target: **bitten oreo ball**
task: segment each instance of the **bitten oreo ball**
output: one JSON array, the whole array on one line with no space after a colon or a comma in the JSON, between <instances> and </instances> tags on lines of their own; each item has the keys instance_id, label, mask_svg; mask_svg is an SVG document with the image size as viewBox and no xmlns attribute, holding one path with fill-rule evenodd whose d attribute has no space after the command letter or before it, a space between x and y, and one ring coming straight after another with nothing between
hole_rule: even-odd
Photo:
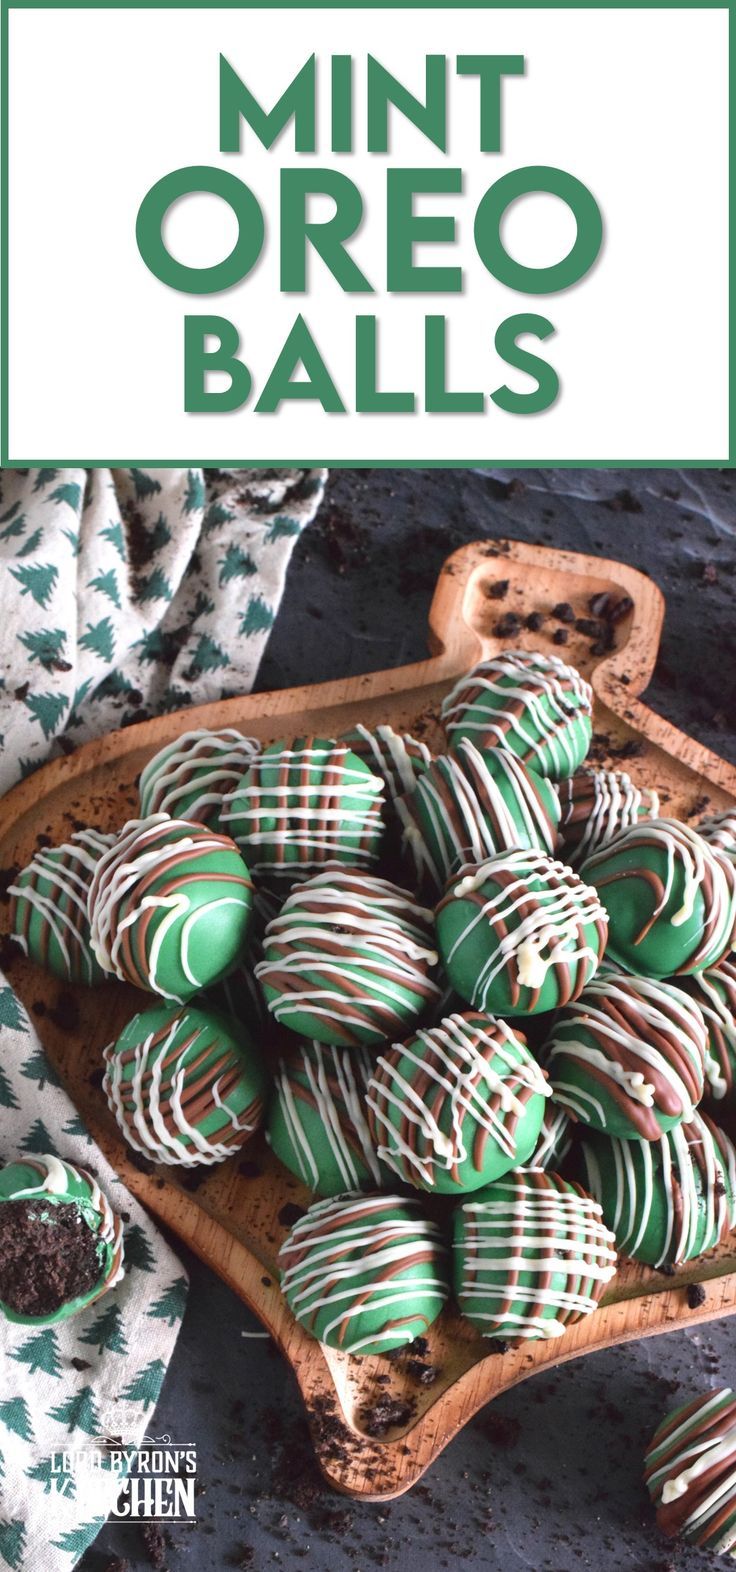
<instances>
[{"instance_id":1,"label":"bitten oreo ball","mask_svg":"<svg viewBox=\"0 0 736 1572\"><path fill-rule=\"evenodd\" d=\"M280 1023L304 1037L344 1046L378 1043L391 1036L401 1036L441 995L433 974L437 961L430 911L419 905L408 892L389 882L360 872L332 868L293 888L280 913L266 928L263 959L255 969L272 1013Z\"/></svg>"},{"instance_id":2,"label":"bitten oreo ball","mask_svg":"<svg viewBox=\"0 0 736 1572\"><path fill-rule=\"evenodd\" d=\"M331 1347L359 1355L379 1354L404 1345L426 1332L442 1308L449 1292L447 1260L437 1225L424 1216L417 1201L385 1195L346 1195L315 1204L294 1226L280 1249L281 1288L296 1319L310 1334Z\"/></svg>"},{"instance_id":3,"label":"bitten oreo ball","mask_svg":"<svg viewBox=\"0 0 736 1572\"><path fill-rule=\"evenodd\" d=\"M613 1235L604 1225L599 1204L577 1185L537 1169L522 1169L495 1182L459 1206L456 1210L453 1249L455 1292L461 1312L484 1336L506 1340L518 1345L529 1339L559 1337L570 1324L593 1311L617 1267Z\"/></svg>"},{"instance_id":4,"label":"bitten oreo ball","mask_svg":"<svg viewBox=\"0 0 736 1572\"><path fill-rule=\"evenodd\" d=\"M609 959L639 975L664 978L675 974L697 972L717 964L731 948L736 922L736 867L715 853L695 830L671 818L644 820L589 858L582 868L582 876L595 886L606 906L610 920Z\"/></svg>"},{"instance_id":5,"label":"bitten oreo ball","mask_svg":"<svg viewBox=\"0 0 736 1572\"><path fill-rule=\"evenodd\" d=\"M156 814L149 819L129 822L97 865L89 896L92 949L102 969L145 990L182 1001L225 976L239 958L245 946L252 901L252 885L249 873L233 841L201 826Z\"/></svg>"},{"instance_id":6,"label":"bitten oreo ball","mask_svg":"<svg viewBox=\"0 0 736 1572\"><path fill-rule=\"evenodd\" d=\"M123 1226L92 1174L53 1155L33 1155L12 1160L0 1173L0 1311L13 1323L54 1325L83 1310L123 1277Z\"/></svg>"},{"instance_id":7,"label":"bitten oreo ball","mask_svg":"<svg viewBox=\"0 0 736 1572\"><path fill-rule=\"evenodd\" d=\"M453 988L476 1009L500 1016L532 1014L557 1008L578 997L595 972L606 947L607 915L597 894L570 869L542 854L523 850L498 855L477 867L465 866L451 880L436 912L436 927L442 962Z\"/></svg>"},{"instance_id":8,"label":"bitten oreo ball","mask_svg":"<svg viewBox=\"0 0 736 1572\"><path fill-rule=\"evenodd\" d=\"M583 1148L589 1188L602 1205L604 1218L615 1233L618 1250L633 1259L657 1267L682 1264L715 1247L726 1236L736 1221L736 1153L727 1135L697 1110L692 1119L665 1133L658 1142L613 1138L587 1132Z\"/></svg>"},{"instance_id":9,"label":"bitten oreo ball","mask_svg":"<svg viewBox=\"0 0 736 1572\"><path fill-rule=\"evenodd\" d=\"M620 832L637 824L640 819L655 817L659 814L659 799L656 791L637 787L625 771L579 770L559 784L559 798L561 806L560 835L565 860L576 868L594 852L607 845Z\"/></svg>"},{"instance_id":10,"label":"bitten oreo ball","mask_svg":"<svg viewBox=\"0 0 736 1572\"><path fill-rule=\"evenodd\" d=\"M673 1410L661 1424L652 1439L645 1455L645 1483L657 1511L657 1526L669 1538L682 1538L712 1554L734 1556L736 1549L736 1397L729 1387L710 1391Z\"/></svg>"},{"instance_id":11,"label":"bitten oreo ball","mask_svg":"<svg viewBox=\"0 0 736 1572\"><path fill-rule=\"evenodd\" d=\"M421 776L412 795L396 802L406 845L411 854L421 882L440 894L450 874L463 864L479 863L504 850L527 848L553 854L560 811L558 795L553 785L536 772L529 770L512 754L496 748L481 752L470 740L461 739L454 754L438 757Z\"/></svg>"},{"instance_id":12,"label":"bitten oreo ball","mask_svg":"<svg viewBox=\"0 0 736 1572\"><path fill-rule=\"evenodd\" d=\"M311 737L297 739L289 746L277 741L256 758L226 805L224 825L244 851L255 876L279 881L305 879L329 861L364 868L376 862L383 832L384 782L368 765L342 742Z\"/></svg>"},{"instance_id":13,"label":"bitten oreo ball","mask_svg":"<svg viewBox=\"0 0 736 1572\"><path fill-rule=\"evenodd\" d=\"M452 748L465 736L482 749L498 747L511 751L530 767L556 781L573 773L586 757L592 737L592 690L583 677L557 657L524 650L509 651L479 664L458 682L442 703L442 717Z\"/></svg>"},{"instance_id":14,"label":"bitten oreo ball","mask_svg":"<svg viewBox=\"0 0 736 1572\"><path fill-rule=\"evenodd\" d=\"M100 858L114 842L114 836L86 828L74 834L70 842L57 847L40 848L9 889L11 930L16 941L31 960L61 980L92 986L104 981L104 973L92 950L88 905L90 886Z\"/></svg>"},{"instance_id":15,"label":"bitten oreo ball","mask_svg":"<svg viewBox=\"0 0 736 1572\"><path fill-rule=\"evenodd\" d=\"M550 1076L554 1098L582 1123L615 1136L658 1140L662 1132L691 1117L703 1094L707 1031L699 1007L678 988L663 983L604 971L587 986L580 998L563 1011L556 1020L543 1058Z\"/></svg>"},{"instance_id":16,"label":"bitten oreo ball","mask_svg":"<svg viewBox=\"0 0 736 1572\"><path fill-rule=\"evenodd\" d=\"M234 790L252 761L260 751L260 743L230 727L217 731L200 729L184 733L159 751L143 768L139 784L141 817L145 818L154 813L165 812L173 817L205 824L218 831L222 829L222 811L224 799Z\"/></svg>"},{"instance_id":17,"label":"bitten oreo ball","mask_svg":"<svg viewBox=\"0 0 736 1572\"><path fill-rule=\"evenodd\" d=\"M477 1189L526 1161L538 1140L548 1089L546 1077L530 1053L522 1037L494 1018L470 1012L454 1015L379 1055L368 1089L367 1099L371 1130L381 1159L404 1181L424 1190L452 1193Z\"/></svg>"},{"instance_id":18,"label":"bitten oreo ball","mask_svg":"<svg viewBox=\"0 0 736 1572\"><path fill-rule=\"evenodd\" d=\"M188 1166L219 1163L239 1149L262 1122L267 1079L259 1054L241 1027L236 1034L232 1023L214 1012L186 1005L177 1009L161 1005L135 1015L115 1043L106 1048L103 1088L111 1111L128 1143L146 1158L161 1163Z\"/></svg>"}]
</instances>

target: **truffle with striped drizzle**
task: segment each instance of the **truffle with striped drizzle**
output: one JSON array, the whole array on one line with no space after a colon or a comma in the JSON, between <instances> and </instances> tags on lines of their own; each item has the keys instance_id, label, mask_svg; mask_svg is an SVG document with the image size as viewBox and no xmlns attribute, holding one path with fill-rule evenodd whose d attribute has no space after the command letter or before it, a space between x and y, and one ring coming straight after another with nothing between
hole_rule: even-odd
<instances>
[{"instance_id":1,"label":"truffle with striped drizzle","mask_svg":"<svg viewBox=\"0 0 736 1572\"><path fill-rule=\"evenodd\" d=\"M368 765L371 771L383 779L388 801L393 802L399 797L412 793L418 780L431 763L432 755L426 744L410 735L397 733L389 724L381 724L371 729L359 723L354 729L344 734L340 740Z\"/></svg>"},{"instance_id":2,"label":"truffle with striped drizzle","mask_svg":"<svg viewBox=\"0 0 736 1572\"><path fill-rule=\"evenodd\" d=\"M736 1153L727 1135L698 1110L688 1123L679 1124L656 1142L606 1137L592 1132L586 1134L583 1150L589 1188L601 1203L604 1219L614 1231L619 1251L633 1259L657 1267L682 1264L715 1247L725 1237L736 1221Z\"/></svg>"},{"instance_id":3,"label":"truffle with striped drizzle","mask_svg":"<svg viewBox=\"0 0 736 1572\"><path fill-rule=\"evenodd\" d=\"M21 1156L0 1171L0 1310L11 1322L36 1325L54 1325L85 1309L123 1278L123 1224L91 1172L49 1154ZM93 1242L91 1283L62 1295L56 1257L65 1255L69 1227L89 1229ZM15 1251L26 1220L31 1230L28 1253L23 1262L22 1295L16 1300L17 1262ZM40 1226L49 1231L49 1250L34 1253L30 1241ZM4 1222L11 1218L15 1239L12 1255ZM37 1313L23 1308L36 1300Z\"/></svg>"},{"instance_id":4,"label":"truffle with striped drizzle","mask_svg":"<svg viewBox=\"0 0 736 1572\"><path fill-rule=\"evenodd\" d=\"M436 964L431 912L418 904L409 893L384 879L335 867L293 888L279 915L267 927L264 943L264 959L255 970L275 1019L304 1037L344 1046L379 1043L388 1037L402 1035L441 994L432 974Z\"/></svg>"},{"instance_id":5,"label":"truffle with striped drizzle","mask_svg":"<svg viewBox=\"0 0 736 1572\"><path fill-rule=\"evenodd\" d=\"M725 856L732 862L736 863L736 807L718 814L706 816L699 821L697 828L699 833L714 850Z\"/></svg>"},{"instance_id":6,"label":"truffle with striped drizzle","mask_svg":"<svg viewBox=\"0 0 736 1572\"><path fill-rule=\"evenodd\" d=\"M668 1538L681 1537L704 1550L736 1559L736 1397L729 1387L708 1392L673 1410L655 1432L645 1455L645 1483L657 1512L657 1525Z\"/></svg>"},{"instance_id":7,"label":"truffle with striped drizzle","mask_svg":"<svg viewBox=\"0 0 736 1572\"><path fill-rule=\"evenodd\" d=\"M109 1106L128 1144L151 1161L189 1167L219 1163L240 1149L263 1121L266 1077L258 1052L241 1027L236 1035L229 1021L213 1012L186 1005L177 1009L162 1004L135 1015L115 1042L104 1050L105 1070L103 1087Z\"/></svg>"},{"instance_id":8,"label":"truffle with striped drizzle","mask_svg":"<svg viewBox=\"0 0 736 1572\"><path fill-rule=\"evenodd\" d=\"M567 1326L593 1311L617 1267L613 1235L603 1223L600 1205L581 1188L541 1169L522 1169L499 1180L460 1205L454 1215L454 1291L462 1314L486 1337L499 1338L521 1347L526 1339L561 1337Z\"/></svg>"},{"instance_id":9,"label":"truffle with striped drizzle","mask_svg":"<svg viewBox=\"0 0 736 1572\"><path fill-rule=\"evenodd\" d=\"M101 967L127 982L170 999L184 1000L227 974L244 951L252 900L252 884L248 870L232 840L199 825L171 819L166 815L153 815L150 819L130 821L97 865L89 896L92 948Z\"/></svg>"},{"instance_id":10,"label":"truffle with striped drizzle","mask_svg":"<svg viewBox=\"0 0 736 1572\"><path fill-rule=\"evenodd\" d=\"M420 881L441 894L450 874L463 864L478 863L506 849L529 848L553 854L560 811L558 795L553 785L536 772L527 769L514 755L495 748L482 752L469 739L461 739L454 754L437 757L420 778L413 793L397 802L405 843L412 856Z\"/></svg>"},{"instance_id":11,"label":"truffle with striped drizzle","mask_svg":"<svg viewBox=\"0 0 736 1572\"><path fill-rule=\"evenodd\" d=\"M144 766L139 783L141 817L145 818L154 813L165 812L174 817L205 824L217 831L223 830L222 812L224 800L237 786L252 761L260 752L261 744L232 728L224 728L219 731L200 729L186 732L165 746Z\"/></svg>"},{"instance_id":12,"label":"truffle with striped drizzle","mask_svg":"<svg viewBox=\"0 0 736 1572\"><path fill-rule=\"evenodd\" d=\"M232 1018L235 1023L243 1025L249 1033L261 1039L266 1028L273 1025L261 987L255 975L255 966L263 957L263 942L267 925L278 914L282 903L281 894L265 887L254 889L251 919L244 953L233 969L227 975L201 995L200 1002L207 1008L212 1008Z\"/></svg>"},{"instance_id":13,"label":"truffle with striped drizzle","mask_svg":"<svg viewBox=\"0 0 736 1572\"><path fill-rule=\"evenodd\" d=\"M680 989L664 983L603 971L556 1020L544 1056L555 1099L583 1124L621 1138L636 1137L653 1142L683 1119L690 1120L703 1095L707 1032L701 1009Z\"/></svg>"},{"instance_id":14,"label":"truffle with striped drizzle","mask_svg":"<svg viewBox=\"0 0 736 1572\"><path fill-rule=\"evenodd\" d=\"M736 959L732 959L682 980L681 985L700 1008L706 1025L707 1041L705 1068L705 1099L721 1103L725 1098L730 1108L733 1104L736 1079Z\"/></svg>"},{"instance_id":15,"label":"truffle with striped drizzle","mask_svg":"<svg viewBox=\"0 0 736 1572\"><path fill-rule=\"evenodd\" d=\"M89 889L100 857L113 844L115 837L92 829L84 829L75 833L69 842L60 846L39 849L8 890L11 899L10 928L16 941L31 960L63 981L91 986L104 981L104 973L92 950L88 909Z\"/></svg>"},{"instance_id":16,"label":"truffle with striped drizzle","mask_svg":"<svg viewBox=\"0 0 736 1572\"><path fill-rule=\"evenodd\" d=\"M227 803L224 817L225 827L244 850L255 877L284 880L304 879L330 861L365 868L377 860L383 832L382 808L384 800L383 779L343 743L327 739L309 737L297 739L289 746L277 741L255 759Z\"/></svg>"},{"instance_id":17,"label":"truffle with striped drizzle","mask_svg":"<svg viewBox=\"0 0 736 1572\"><path fill-rule=\"evenodd\" d=\"M577 868L594 852L607 845L622 830L633 826L643 818L657 817L659 813L659 798L656 790L636 787L626 771L580 770L559 784L561 811L559 830L565 860Z\"/></svg>"},{"instance_id":18,"label":"truffle with striped drizzle","mask_svg":"<svg viewBox=\"0 0 736 1572\"><path fill-rule=\"evenodd\" d=\"M349 1194L314 1204L292 1228L279 1253L282 1289L293 1314L305 1330L330 1347L358 1355L379 1354L404 1345L426 1332L441 1310L449 1292L446 1255L437 1225L424 1216L417 1200L390 1196Z\"/></svg>"},{"instance_id":19,"label":"truffle with striped drizzle","mask_svg":"<svg viewBox=\"0 0 736 1572\"><path fill-rule=\"evenodd\" d=\"M379 1057L368 1087L367 1100L371 1130L380 1157L402 1180L424 1190L452 1194L480 1188L528 1160L538 1139L549 1089L545 1075L530 1053L523 1037L492 1017L470 1012L447 1016L438 1026L420 1031L405 1044L396 1044Z\"/></svg>"},{"instance_id":20,"label":"truffle with striped drizzle","mask_svg":"<svg viewBox=\"0 0 736 1572\"><path fill-rule=\"evenodd\" d=\"M478 866L465 866L451 879L436 912L436 927L442 963L453 987L476 1009L501 1016L530 1014L555 1009L578 997L597 969L606 947L607 916L595 890L585 885L572 870L539 852L519 850L499 854Z\"/></svg>"},{"instance_id":21,"label":"truffle with striped drizzle","mask_svg":"<svg viewBox=\"0 0 736 1572\"><path fill-rule=\"evenodd\" d=\"M551 1099L546 1104L538 1142L526 1165L530 1168L540 1168L550 1172L558 1172L570 1150L572 1143L572 1120L565 1109Z\"/></svg>"},{"instance_id":22,"label":"truffle with striped drizzle","mask_svg":"<svg viewBox=\"0 0 736 1572\"><path fill-rule=\"evenodd\" d=\"M524 650L510 650L480 663L458 682L442 703L442 718L452 747L467 736L481 749L499 747L515 753L525 764L556 781L573 773L585 759L592 737L592 688L577 671L557 657Z\"/></svg>"},{"instance_id":23,"label":"truffle with striped drizzle","mask_svg":"<svg viewBox=\"0 0 736 1572\"><path fill-rule=\"evenodd\" d=\"M608 910L610 921L609 958L635 974L658 978L696 972L717 964L731 948L736 922L736 867L714 852L694 829L672 818L643 820L586 860L581 875L596 887Z\"/></svg>"},{"instance_id":24,"label":"truffle with striped drizzle","mask_svg":"<svg viewBox=\"0 0 736 1572\"><path fill-rule=\"evenodd\" d=\"M305 1041L278 1062L269 1112L267 1138L276 1156L311 1190L325 1197L363 1188L378 1189L385 1178L369 1128L365 1099L372 1062L367 1048L344 1048Z\"/></svg>"}]
</instances>

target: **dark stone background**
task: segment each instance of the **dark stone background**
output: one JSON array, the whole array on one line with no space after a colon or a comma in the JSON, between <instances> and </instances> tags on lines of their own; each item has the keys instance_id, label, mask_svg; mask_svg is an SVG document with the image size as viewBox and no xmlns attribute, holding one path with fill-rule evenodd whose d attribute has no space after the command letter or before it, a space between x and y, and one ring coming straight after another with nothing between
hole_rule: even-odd
<instances>
[{"instance_id":1,"label":"dark stone background","mask_svg":"<svg viewBox=\"0 0 736 1572\"><path fill-rule=\"evenodd\" d=\"M196 1529L175 1529L159 1561L134 1528L106 1528L84 1560L85 1572L106 1572L114 1555L136 1568L159 1564L174 1572L223 1572L227 1567L312 1569L316 1572L438 1572L463 1566L469 1572L619 1572L703 1572L726 1562L659 1539L641 1482L641 1459L646 1442L666 1410L712 1384L736 1384L736 1322L728 1321L594 1355L534 1379L492 1404L453 1442L415 1491L391 1504L357 1504L323 1491L312 1469L295 1382L250 1315L219 1281L182 1250L191 1274L190 1304L158 1409L156 1429L197 1441L202 1492ZM383 469L333 472L321 514L296 546L286 594L259 677L259 688L282 687L403 664L425 655L427 611L442 560L459 545L477 538L513 537L620 558L650 573L668 597L660 662L647 697L655 709L736 762L736 476L720 471L496 471Z\"/></svg>"}]
</instances>

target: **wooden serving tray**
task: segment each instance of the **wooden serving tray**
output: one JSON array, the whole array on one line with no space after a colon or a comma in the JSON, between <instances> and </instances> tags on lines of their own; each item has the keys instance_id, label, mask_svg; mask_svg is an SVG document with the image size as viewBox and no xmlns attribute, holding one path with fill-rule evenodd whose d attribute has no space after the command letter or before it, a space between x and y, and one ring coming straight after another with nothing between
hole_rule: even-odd
<instances>
[{"instance_id":1,"label":"wooden serving tray","mask_svg":"<svg viewBox=\"0 0 736 1572\"><path fill-rule=\"evenodd\" d=\"M247 1148L245 1170L232 1158L188 1190L167 1167L145 1175L131 1161L94 1079L102 1047L148 999L115 981L95 990L77 989L78 1023L72 1029L35 1010L39 1033L92 1134L131 1190L235 1290L266 1326L296 1374L307 1408L319 1464L330 1485L351 1496L377 1500L397 1496L413 1485L465 1422L495 1395L542 1369L606 1346L733 1313L736 1309L736 1242L670 1276L628 1263L618 1272L600 1308L556 1339L500 1354L449 1308L430 1331L427 1359L440 1371L433 1385L424 1388L400 1360L349 1357L316 1344L296 1324L279 1292L275 1257L287 1229L278 1217L287 1202L307 1206L309 1194L277 1163L260 1137ZM585 617L591 596L603 591L630 597L634 608L616 625L616 651L595 659L588 639L573 629L561 653L591 679L595 694L595 753L600 763L626 760L639 783L658 787L665 812L686 818L736 802L736 770L648 709L640 699L654 668L664 611L663 595L647 577L614 561L502 540L468 545L449 558L442 570L430 612L430 659L404 668L314 686L227 700L155 719L94 741L41 769L0 801L0 865L26 864L43 832L59 843L79 821L112 830L137 811L136 780L143 764L159 747L190 727L234 725L265 740L306 733L336 736L359 721L411 730L440 746L438 703L453 678L504 645L491 631L504 612L548 612L563 600ZM11 967L12 981L27 1008L55 1009L60 985L19 958ZM386 1396L409 1402L411 1414L378 1441L367 1434L366 1410ZM504 642L552 651L553 622ZM706 1301L694 1311L687 1307L686 1286L696 1281L706 1285ZM493 582L510 580L504 600L490 594ZM0 911L7 928L7 903Z\"/></svg>"}]
</instances>

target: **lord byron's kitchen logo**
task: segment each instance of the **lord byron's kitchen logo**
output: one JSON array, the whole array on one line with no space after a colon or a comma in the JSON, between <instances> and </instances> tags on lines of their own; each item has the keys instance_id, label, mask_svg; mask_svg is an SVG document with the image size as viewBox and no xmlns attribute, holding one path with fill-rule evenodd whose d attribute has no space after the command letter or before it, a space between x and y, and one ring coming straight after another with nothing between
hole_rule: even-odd
<instances>
[{"instance_id":1,"label":"lord byron's kitchen logo","mask_svg":"<svg viewBox=\"0 0 736 1572\"><path fill-rule=\"evenodd\" d=\"M93 1500L104 1494L106 1504L109 1500L111 1477L118 1481L118 1488L113 1503L104 1507L113 1519L153 1522L196 1520L195 1499L197 1464L196 1444L190 1443L175 1443L168 1434L157 1437L145 1437L139 1445L127 1445L121 1437L104 1438L79 1448L59 1449L49 1457L49 1469L59 1493L79 1498L80 1493Z\"/></svg>"}]
</instances>

